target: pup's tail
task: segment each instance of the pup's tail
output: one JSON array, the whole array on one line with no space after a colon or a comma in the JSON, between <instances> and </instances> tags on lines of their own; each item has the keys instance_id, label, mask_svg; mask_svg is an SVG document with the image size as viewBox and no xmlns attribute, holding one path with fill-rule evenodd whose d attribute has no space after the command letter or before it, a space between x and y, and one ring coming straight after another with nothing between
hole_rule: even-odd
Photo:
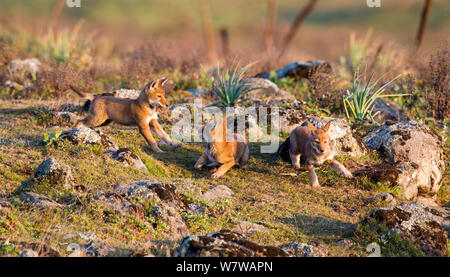
<instances>
[{"instance_id":1,"label":"pup's tail","mask_svg":"<svg viewBox=\"0 0 450 277\"><path fill-rule=\"evenodd\" d=\"M84 92L80 89L72 85L69 85L70 89L80 96L81 97L83 97L87 99L87 100L91 100L91 102L94 98L94 96L85 92Z\"/></svg>"},{"instance_id":2,"label":"pup's tail","mask_svg":"<svg viewBox=\"0 0 450 277\"><path fill-rule=\"evenodd\" d=\"M284 161L290 162L289 150L290 142L290 138L288 137L279 147L276 153L276 156L281 158Z\"/></svg>"}]
</instances>

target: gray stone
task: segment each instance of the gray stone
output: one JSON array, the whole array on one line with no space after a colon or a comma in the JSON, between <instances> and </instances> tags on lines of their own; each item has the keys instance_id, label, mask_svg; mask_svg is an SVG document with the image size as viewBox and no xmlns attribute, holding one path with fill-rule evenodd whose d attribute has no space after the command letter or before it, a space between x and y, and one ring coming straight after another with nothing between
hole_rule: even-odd
<instances>
[{"instance_id":1,"label":"gray stone","mask_svg":"<svg viewBox=\"0 0 450 277\"><path fill-rule=\"evenodd\" d=\"M441 186L441 181L445 168L443 145L441 137L433 132L427 127L419 124L414 121L404 121L389 125L382 125L363 138L369 148L379 151L383 156L385 161L395 172L392 178L392 182L400 186L407 200L413 200L415 199L432 204L436 199L437 193Z\"/></svg>"},{"instance_id":2,"label":"gray stone","mask_svg":"<svg viewBox=\"0 0 450 277\"><path fill-rule=\"evenodd\" d=\"M67 131L63 132L62 137L63 137L75 143L88 144L96 144L104 146L111 150L116 150L118 149L117 145L113 142L105 135L99 130L95 130L82 126L81 127L72 129Z\"/></svg>"},{"instance_id":3,"label":"gray stone","mask_svg":"<svg viewBox=\"0 0 450 277\"><path fill-rule=\"evenodd\" d=\"M288 243L281 246L279 247L288 253L296 257L326 257L327 255L327 249L321 246L317 243L312 242L307 244L305 243Z\"/></svg>"},{"instance_id":4,"label":"gray stone","mask_svg":"<svg viewBox=\"0 0 450 277\"><path fill-rule=\"evenodd\" d=\"M34 177L40 180L47 180L51 184L64 186L62 187L66 188L71 188L73 180L74 180L71 169L70 167L57 160L52 158L48 158L41 163L34 171Z\"/></svg>"},{"instance_id":5,"label":"gray stone","mask_svg":"<svg viewBox=\"0 0 450 277\"><path fill-rule=\"evenodd\" d=\"M143 213L144 209L142 205L137 204L133 204L121 196L117 194L113 193L105 193L101 191L95 194L95 202L115 212L123 214L133 214L137 213L138 214Z\"/></svg>"},{"instance_id":6,"label":"gray stone","mask_svg":"<svg viewBox=\"0 0 450 277\"><path fill-rule=\"evenodd\" d=\"M161 205L157 205L153 208L152 215L155 219L164 223L167 229L170 234L171 238L177 240L189 235L189 231L184 221L176 209L169 206Z\"/></svg>"},{"instance_id":7,"label":"gray stone","mask_svg":"<svg viewBox=\"0 0 450 277\"><path fill-rule=\"evenodd\" d=\"M28 59L21 60L17 59L13 60L10 63L10 69L13 74L19 73L22 72L30 73L34 74L38 72L41 66L41 64L39 60L35 58L32 58Z\"/></svg>"},{"instance_id":8,"label":"gray stone","mask_svg":"<svg viewBox=\"0 0 450 277\"><path fill-rule=\"evenodd\" d=\"M117 150L110 150L105 153L109 154L114 160L121 162L125 166L131 166L135 168L144 172L148 172L147 168L140 158L131 150L127 148L121 148Z\"/></svg>"},{"instance_id":9,"label":"gray stone","mask_svg":"<svg viewBox=\"0 0 450 277\"><path fill-rule=\"evenodd\" d=\"M227 230L221 230L221 231L200 236L190 236L184 238L179 248L177 255L179 257L286 257L290 255L287 252L275 246L267 246L259 245L244 238L244 236L238 233Z\"/></svg>"},{"instance_id":10,"label":"gray stone","mask_svg":"<svg viewBox=\"0 0 450 277\"><path fill-rule=\"evenodd\" d=\"M261 78L245 78L241 81L250 83L249 88L256 88L250 92L245 96L252 99L256 99L260 101L264 100L265 104L270 105L280 105L288 103L292 103L296 100L294 96L290 93L281 89L274 83L267 79Z\"/></svg>"},{"instance_id":11,"label":"gray stone","mask_svg":"<svg viewBox=\"0 0 450 277\"><path fill-rule=\"evenodd\" d=\"M203 206L197 203L190 203L188 206L189 210L193 212L195 214L205 214L206 210L207 209Z\"/></svg>"},{"instance_id":12,"label":"gray stone","mask_svg":"<svg viewBox=\"0 0 450 277\"><path fill-rule=\"evenodd\" d=\"M420 202L414 202L393 207L380 208L371 212L369 217L375 218L378 222L386 224L390 228L400 233L405 238L413 241L429 256L447 256L448 235L450 222L450 209L441 207L432 207Z\"/></svg>"},{"instance_id":13,"label":"gray stone","mask_svg":"<svg viewBox=\"0 0 450 277\"><path fill-rule=\"evenodd\" d=\"M32 205L39 208L57 208L62 207L64 206L56 202L45 196L41 195L31 192L23 192L19 197L22 202L31 204Z\"/></svg>"},{"instance_id":14,"label":"gray stone","mask_svg":"<svg viewBox=\"0 0 450 277\"><path fill-rule=\"evenodd\" d=\"M307 62L297 61L299 62L294 62L287 65L282 68L275 71L278 79L287 77L291 77L295 79L308 78L310 77L312 73L316 72L317 70L321 69L325 72L330 72L332 69L329 63L323 61L319 61ZM264 73L258 74L258 77L265 78L270 78L271 71Z\"/></svg>"},{"instance_id":15,"label":"gray stone","mask_svg":"<svg viewBox=\"0 0 450 277\"><path fill-rule=\"evenodd\" d=\"M380 199L384 201L390 205L395 205L397 204L397 200L396 200L395 196L390 193L383 193L381 194L377 194L374 198L375 200Z\"/></svg>"},{"instance_id":16,"label":"gray stone","mask_svg":"<svg viewBox=\"0 0 450 277\"><path fill-rule=\"evenodd\" d=\"M231 189L224 185L218 185L210 188L210 190L209 190L203 194L203 198L210 201L214 201L216 200L228 198L232 198L234 194L234 193Z\"/></svg>"},{"instance_id":17,"label":"gray stone","mask_svg":"<svg viewBox=\"0 0 450 277\"><path fill-rule=\"evenodd\" d=\"M398 108L394 103L389 103L379 98L378 98L374 101L373 108L374 120L379 123L384 123L387 121L399 121L404 119Z\"/></svg>"}]
</instances>

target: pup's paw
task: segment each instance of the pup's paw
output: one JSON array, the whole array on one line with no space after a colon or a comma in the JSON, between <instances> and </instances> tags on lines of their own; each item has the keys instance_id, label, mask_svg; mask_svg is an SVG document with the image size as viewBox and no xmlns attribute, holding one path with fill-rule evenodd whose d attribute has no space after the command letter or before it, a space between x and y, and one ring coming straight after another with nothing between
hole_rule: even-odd
<instances>
[{"instance_id":1,"label":"pup's paw","mask_svg":"<svg viewBox=\"0 0 450 277\"><path fill-rule=\"evenodd\" d=\"M315 182L311 184L313 188L320 188L321 187L319 183L317 182Z\"/></svg>"},{"instance_id":2,"label":"pup's paw","mask_svg":"<svg viewBox=\"0 0 450 277\"><path fill-rule=\"evenodd\" d=\"M159 154L163 154L166 153L166 152L162 150L157 146L155 147L151 147L152 151Z\"/></svg>"},{"instance_id":3,"label":"pup's paw","mask_svg":"<svg viewBox=\"0 0 450 277\"><path fill-rule=\"evenodd\" d=\"M294 169L299 170L300 168L300 164L293 164Z\"/></svg>"},{"instance_id":4,"label":"pup's paw","mask_svg":"<svg viewBox=\"0 0 450 277\"><path fill-rule=\"evenodd\" d=\"M224 174L222 174L218 171L216 172L210 176L212 177L210 178L216 179L222 176Z\"/></svg>"},{"instance_id":5,"label":"pup's paw","mask_svg":"<svg viewBox=\"0 0 450 277\"><path fill-rule=\"evenodd\" d=\"M344 177L351 179L354 177L351 172L347 171L343 173Z\"/></svg>"}]
</instances>

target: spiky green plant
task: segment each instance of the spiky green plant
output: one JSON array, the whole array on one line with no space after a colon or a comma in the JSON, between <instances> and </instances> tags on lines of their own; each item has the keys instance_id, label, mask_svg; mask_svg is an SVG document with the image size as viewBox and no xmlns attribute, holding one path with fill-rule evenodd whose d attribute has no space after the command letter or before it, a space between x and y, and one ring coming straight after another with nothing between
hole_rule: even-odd
<instances>
[{"instance_id":1,"label":"spiky green plant","mask_svg":"<svg viewBox=\"0 0 450 277\"><path fill-rule=\"evenodd\" d=\"M239 71L239 62L233 62L229 70L223 73L218 65L217 70L217 75L215 80L211 80L212 82L212 89L214 92L221 100L208 106L226 106L230 107L235 106L238 102L243 100L246 94L247 94L251 91L258 89L264 89L260 87L252 87L253 83L247 81L243 79L245 73L253 64L249 64L243 67Z\"/></svg>"},{"instance_id":2,"label":"spiky green plant","mask_svg":"<svg viewBox=\"0 0 450 277\"><path fill-rule=\"evenodd\" d=\"M357 70L354 75L352 90L347 90L347 96L343 96L343 100L345 112L348 119L359 120L365 120L369 118L373 121L374 114L373 113L374 103L378 98L395 97L404 96L409 94L383 94L386 87L402 75L399 75L377 89L375 89L378 83L385 75L383 75L373 82L372 80L375 73L374 71L368 79L366 77L366 71L362 76Z\"/></svg>"}]
</instances>

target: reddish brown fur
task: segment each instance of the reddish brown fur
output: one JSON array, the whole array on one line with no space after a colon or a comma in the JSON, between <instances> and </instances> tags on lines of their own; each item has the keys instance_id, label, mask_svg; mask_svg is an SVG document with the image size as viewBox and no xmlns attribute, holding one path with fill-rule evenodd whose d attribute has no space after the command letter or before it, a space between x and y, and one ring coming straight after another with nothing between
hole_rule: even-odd
<instances>
[{"instance_id":1,"label":"reddish brown fur","mask_svg":"<svg viewBox=\"0 0 450 277\"><path fill-rule=\"evenodd\" d=\"M167 103L164 94L163 86L167 79L163 78L148 83L141 92L137 99L129 99L106 96L94 97L90 106L88 115L77 123L76 127L82 126L93 127L100 126L108 120L113 121L122 125L136 125L147 142L151 147L153 151L160 153L165 153L158 146L151 133L150 128L160 137L163 142L173 146L177 146L164 131L157 121L157 104L166 107Z\"/></svg>"}]
</instances>

